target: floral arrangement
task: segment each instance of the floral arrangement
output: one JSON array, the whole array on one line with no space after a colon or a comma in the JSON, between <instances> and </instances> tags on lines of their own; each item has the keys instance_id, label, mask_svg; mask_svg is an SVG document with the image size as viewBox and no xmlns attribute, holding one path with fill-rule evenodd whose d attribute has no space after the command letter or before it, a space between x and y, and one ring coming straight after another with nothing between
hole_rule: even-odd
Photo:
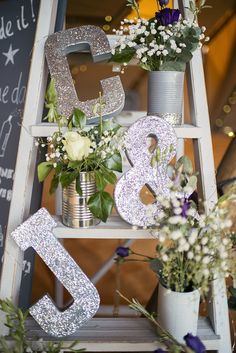
<instances>
[{"instance_id":1,"label":"floral arrangement","mask_svg":"<svg viewBox=\"0 0 236 353\"><path fill-rule=\"evenodd\" d=\"M172 9L167 7L169 0L157 0L158 11L156 12L154 17L148 20L140 16L139 6L137 0L127 0L127 6L131 6L137 13L137 17L131 20L125 19L122 21L119 30L114 30L115 34L119 36L112 53L112 57L111 61L126 65L132 59L136 59L141 67L150 71L185 71L186 63L190 61L193 53L196 49L201 47L203 41L207 41L210 39L204 35L206 28L198 26L196 18L198 13L204 8L211 7L205 4L206 0L197 1L191 0L189 9L192 14L192 20L183 19L178 9Z\"/></svg>"},{"instance_id":2,"label":"floral arrangement","mask_svg":"<svg viewBox=\"0 0 236 353\"><path fill-rule=\"evenodd\" d=\"M148 319L157 329L158 336L158 340L165 345L168 350L164 350L160 348L156 349L153 353L168 353L166 352L173 353L205 353L206 349L204 345L201 341L198 336L194 336L190 333L186 334L184 338L186 345L181 344L167 331L162 327L154 315L149 313L135 298L131 301L118 292L120 296L126 300L129 304L129 307Z\"/></svg>"},{"instance_id":3,"label":"floral arrangement","mask_svg":"<svg viewBox=\"0 0 236 353\"><path fill-rule=\"evenodd\" d=\"M58 122L58 130L46 139L38 139L35 145L47 146L46 161L38 164L38 175L39 181L43 181L52 170L54 173L50 188L50 193L54 192L60 183L64 189L68 187L72 182L76 181L76 191L81 195L80 181L79 176L81 172L87 172L94 171L96 183L97 192L89 198L87 205L93 215L105 222L110 214L114 204L112 196L104 190L108 183L114 184L117 178L114 171L122 172L122 161L120 153L122 146L122 136L123 132L120 126L110 121L103 121L102 116L102 99L100 93L100 105L94 109L100 109L100 121L98 125L94 126L86 126L86 116L81 110L74 108L72 115L67 120L57 112L56 105L57 101L55 87L52 80L46 93L46 105L49 109L47 117L50 122Z\"/></svg>"},{"instance_id":4,"label":"floral arrangement","mask_svg":"<svg viewBox=\"0 0 236 353\"><path fill-rule=\"evenodd\" d=\"M27 335L26 322L28 315L28 311L24 312L20 309L14 306L14 305L10 300L6 299L7 300L0 300L0 310L6 315L6 319L5 326L9 328L9 333L6 340L5 336L0 335L0 351L4 353L32 353L42 351L50 353L59 353L63 350L67 350L73 352L82 352L86 350L82 349L73 349L78 343L80 341L75 341L68 347L64 347L62 341L53 342L45 342L40 338L34 338L38 342L33 342L27 339ZM12 343L15 345L13 350Z\"/></svg>"},{"instance_id":5,"label":"floral arrangement","mask_svg":"<svg viewBox=\"0 0 236 353\"><path fill-rule=\"evenodd\" d=\"M120 247L117 249L118 261L133 261L139 260L149 262L152 270L157 274L163 286L173 291L182 292L186 292L198 289L204 294L209 290L209 282L220 276L225 277L229 274L230 266L230 258L229 253L232 246L230 238L230 227L232 223L227 217L227 209L223 207L226 199L236 199L236 194L233 193L222 197L209 213L204 212L200 215L198 214L195 203L191 200L191 195L195 189L190 186L194 183L192 172L191 162L185 157L178 162L174 172L174 179L170 188L171 190L169 199L157 196L157 201L162 205L162 210L157 217L153 216L152 224L155 224L150 231L159 241L156 247L156 257L154 258L133 252L131 249ZM131 256L128 260L124 258Z\"/></svg>"}]
</instances>

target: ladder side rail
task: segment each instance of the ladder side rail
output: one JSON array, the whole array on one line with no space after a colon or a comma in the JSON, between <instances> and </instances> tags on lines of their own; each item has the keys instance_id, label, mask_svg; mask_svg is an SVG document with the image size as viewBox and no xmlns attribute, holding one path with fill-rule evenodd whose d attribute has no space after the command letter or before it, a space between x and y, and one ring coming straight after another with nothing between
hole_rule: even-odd
<instances>
[{"instance_id":1,"label":"ladder side rail","mask_svg":"<svg viewBox=\"0 0 236 353\"><path fill-rule=\"evenodd\" d=\"M200 179L204 201L205 199L207 211L214 205L217 200L217 193L215 171L209 116L205 83L201 51L197 50L193 55L193 57L187 68L187 79L192 123L197 126L202 128L202 138L193 141L196 166L200 173ZM225 281L224 279L218 279L212 282L211 290L212 297L208 309L208 313L216 334L219 334L221 338L220 343L219 353L230 353L231 351L230 329L229 324L227 299ZM184 11L186 18L188 15L188 11L185 7L189 7L189 0L179 0L179 6Z\"/></svg>"},{"instance_id":2,"label":"ladder side rail","mask_svg":"<svg viewBox=\"0 0 236 353\"><path fill-rule=\"evenodd\" d=\"M10 298L17 303L19 293L23 263L23 254L10 236L11 232L27 218L29 214L36 163L37 150L34 144L34 139L30 133L30 126L41 121L44 102L44 97L47 80L47 69L45 63L44 48L44 44L47 38L54 30L58 0L41 0L38 21L35 37L26 97L17 157L12 197L9 215L5 245L5 249L0 286L0 298ZM3 325L4 318L0 318L0 326ZM6 332L3 326L1 332Z\"/></svg>"}]
</instances>

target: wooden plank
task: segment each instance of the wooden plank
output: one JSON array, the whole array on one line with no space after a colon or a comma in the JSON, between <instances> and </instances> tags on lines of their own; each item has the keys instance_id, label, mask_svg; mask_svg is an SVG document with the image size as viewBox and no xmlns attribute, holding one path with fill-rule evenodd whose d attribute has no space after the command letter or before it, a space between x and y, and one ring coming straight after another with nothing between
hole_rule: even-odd
<instances>
[{"instance_id":1,"label":"wooden plank","mask_svg":"<svg viewBox=\"0 0 236 353\"><path fill-rule=\"evenodd\" d=\"M175 131L178 139L179 138L198 139L202 137L202 129L193 125L187 124L183 124L185 125L177 126L175 127ZM52 135L58 129L56 124L46 123L40 123L42 124L32 125L30 130L30 132L33 137L46 137ZM127 127L131 125L131 121L129 124L128 120L126 123L122 123L123 126L127 126Z\"/></svg>"},{"instance_id":2,"label":"wooden plank","mask_svg":"<svg viewBox=\"0 0 236 353\"><path fill-rule=\"evenodd\" d=\"M118 216L114 216L110 217L106 223L101 222L100 224L95 227L76 229L70 228L63 225L59 216L54 217L57 223L57 227L53 231L54 235L58 238L62 238L66 239L71 238L103 239L155 239L150 233L148 229L137 228L133 227L124 221Z\"/></svg>"},{"instance_id":3,"label":"wooden plank","mask_svg":"<svg viewBox=\"0 0 236 353\"><path fill-rule=\"evenodd\" d=\"M89 321L87 325L82 327L78 333L68 337L63 338L66 348L74 339L79 339L80 343L77 347L84 347L91 352L129 352L133 351L140 352L148 352L156 349L161 346L158 340L155 327L146 319L138 317L136 318L94 318ZM207 318L200 318L198 324L198 336L201 338L208 349L218 349L220 337L214 334L210 323ZM42 331L38 325L33 319L29 319L26 326L29 331L28 336L29 339L34 339L35 336L41 337L45 342L61 340L61 339L49 337L46 333Z\"/></svg>"},{"instance_id":4,"label":"wooden plank","mask_svg":"<svg viewBox=\"0 0 236 353\"><path fill-rule=\"evenodd\" d=\"M23 254L10 235L12 231L28 217L31 202L37 151L34 145L33 139L28 132L30 125L35 124L41 121L47 75L47 71L45 66L44 49L44 44L48 35L52 33L54 29L57 9L57 0L50 0L46 1L41 1L36 32L29 77L22 124L23 127L21 131L15 172L15 176L7 230L4 258L0 286L0 298L7 298L12 299L16 304L19 293L23 263ZM0 317L0 330L1 334L6 334L6 328L3 324L4 319Z\"/></svg>"}]
</instances>

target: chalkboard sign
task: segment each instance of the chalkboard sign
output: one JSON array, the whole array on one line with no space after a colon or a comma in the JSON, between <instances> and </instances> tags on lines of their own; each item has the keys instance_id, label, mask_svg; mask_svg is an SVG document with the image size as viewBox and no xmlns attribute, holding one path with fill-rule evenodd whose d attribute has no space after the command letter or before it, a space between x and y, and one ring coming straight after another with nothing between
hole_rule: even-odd
<instances>
[{"instance_id":1,"label":"chalkboard sign","mask_svg":"<svg viewBox=\"0 0 236 353\"><path fill-rule=\"evenodd\" d=\"M2 258L4 246L4 236L7 225L11 199L17 153L21 126L21 122L24 106L24 102L29 72L30 67L30 63L37 23L37 18L39 10L40 0L9 0L5 1L0 1L0 258Z\"/></svg>"}]
</instances>

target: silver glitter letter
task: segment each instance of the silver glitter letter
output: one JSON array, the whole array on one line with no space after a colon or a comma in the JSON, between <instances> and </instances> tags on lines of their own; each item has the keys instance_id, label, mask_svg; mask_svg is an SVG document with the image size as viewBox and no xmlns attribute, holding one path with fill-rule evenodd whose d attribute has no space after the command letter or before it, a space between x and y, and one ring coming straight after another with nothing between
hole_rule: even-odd
<instances>
[{"instance_id":1,"label":"silver glitter letter","mask_svg":"<svg viewBox=\"0 0 236 353\"><path fill-rule=\"evenodd\" d=\"M88 118L89 123L94 123L98 117L97 113L93 112L95 104L99 103L99 98L81 102L78 98L73 82L67 60L66 55L70 53L86 50L90 50L94 62L99 62L111 58L111 50L108 40L104 31L96 26L87 25L55 33L49 36L46 42L45 47L46 56L51 76L55 80L55 84L58 98L58 111L62 114L67 117L71 114L74 107L77 107L83 111ZM123 109L124 105L125 96L122 84L119 76L115 76L100 81L103 91L103 101L105 104L103 110L103 118L109 118L118 114Z\"/></svg>"},{"instance_id":2,"label":"silver glitter letter","mask_svg":"<svg viewBox=\"0 0 236 353\"><path fill-rule=\"evenodd\" d=\"M100 299L97 290L64 248L55 237L51 230L56 226L56 222L52 218L46 209L42 208L21 225L11 234L19 247L24 251L29 247L33 247L37 253L43 260L72 296L74 300L73 304L66 310L61 312L57 309L48 295L41 298L35 305L30 308L30 313L46 333L50 335L60 337L73 334L81 326L94 316L99 307Z\"/></svg>"},{"instance_id":3,"label":"silver glitter letter","mask_svg":"<svg viewBox=\"0 0 236 353\"><path fill-rule=\"evenodd\" d=\"M165 197L169 195L169 191L168 184L170 180L167 174L167 168L168 164L175 155L177 139L173 127L160 117L154 116L148 116L139 119L128 129L126 141L126 153L132 167L130 170L121 177L116 186L114 195L117 211L124 220L133 225L142 226L146 226L151 225L148 215L148 209L150 206L143 204L140 197L141 188L146 184L155 196L161 194ZM151 136L157 141L157 147L153 153L149 152L147 145L147 138ZM157 162L155 166L151 165L151 160L155 153L157 156ZM157 211L160 210L160 205L156 204L153 206Z\"/></svg>"}]
</instances>

